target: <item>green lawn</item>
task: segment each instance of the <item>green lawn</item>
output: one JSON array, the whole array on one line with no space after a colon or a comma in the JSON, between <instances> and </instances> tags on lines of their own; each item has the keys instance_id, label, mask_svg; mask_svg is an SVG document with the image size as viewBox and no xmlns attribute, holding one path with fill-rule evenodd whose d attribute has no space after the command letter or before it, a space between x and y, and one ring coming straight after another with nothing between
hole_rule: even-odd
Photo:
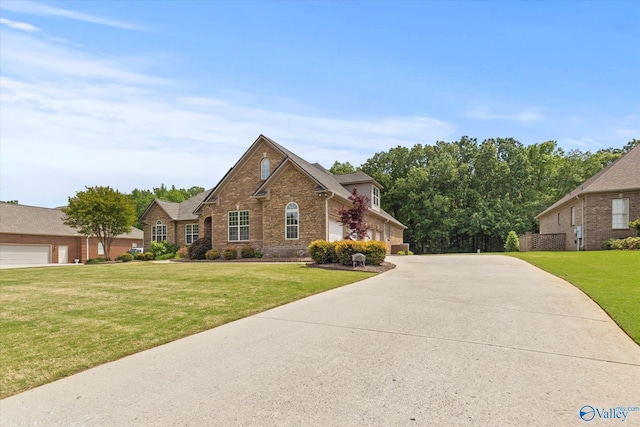
<instances>
[{"instance_id":1,"label":"green lawn","mask_svg":"<svg viewBox=\"0 0 640 427\"><path fill-rule=\"evenodd\" d=\"M640 344L640 251L590 251L588 252L534 252L512 253L507 254L526 261L538 267L570 282L583 291L602 307L611 317L636 343Z\"/></svg>"},{"instance_id":2,"label":"green lawn","mask_svg":"<svg viewBox=\"0 0 640 427\"><path fill-rule=\"evenodd\" d=\"M300 264L230 263L128 263L122 264L0 270L0 397L5 397L100 364L236 320L300 298L370 277L370 273L328 270L308 267Z\"/></svg>"}]
</instances>

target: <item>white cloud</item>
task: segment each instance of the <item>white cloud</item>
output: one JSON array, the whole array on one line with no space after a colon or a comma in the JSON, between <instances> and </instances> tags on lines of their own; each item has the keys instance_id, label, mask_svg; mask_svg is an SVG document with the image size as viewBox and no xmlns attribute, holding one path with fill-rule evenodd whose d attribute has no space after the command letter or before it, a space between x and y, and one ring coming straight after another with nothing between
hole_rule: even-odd
<instances>
[{"instance_id":1,"label":"white cloud","mask_svg":"<svg viewBox=\"0 0 640 427\"><path fill-rule=\"evenodd\" d=\"M519 112L501 113L496 113L487 107L475 107L463 113L465 117L478 120L500 120L517 122L523 124L537 122L542 120L546 117L536 109L530 108Z\"/></svg>"},{"instance_id":2,"label":"white cloud","mask_svg":"<svg viewBox=\"0 0 640 427\"><path fill-rule=\"evenodd\" d=\"M329 168L336 159L359 165L375 153L399 145L412 145L450 139L454 130L450 123L429 117L373 117L356 119L317 116L244 105L213 97L189 96L177 91L182 82L172 82L135 69L125 58L109 58L16 33L9 34L0 41L3 53L0 98L2 115L0 173L0 199L18 199L22 203L47 206L59 206L84 186L107 185L127 192L134 188L151 188L163 183L186 187L197 185L211 188L239 158L259 134L265 134L312 162L319 162Z\"/></svg>"},{"instance_id":3,"label":"white cloud","mask_svg":"<svg viewBox=\"0 0 640 427\"><path fill-rule=\"evenodd\" d=\"M46 4L23 0L19 1L11 0L5 0L0 4L0 8L14 12L40 16L59 17L92 23L126 29L134 30L138 30L142 29L139 25L117 20L113 20L92 15L52 6Z\"/></svg>"},{"instance_id":4,"label":"white cloud","mask_svg":"<svg viewBox=\"0 0 640 427\"><path fill-rule=\"evenodd\" d=\"M14 21L4 18L0 18L0 24L5 25L10 28L23 31L32 32L37 32L41 31L39 28L28 23L22 22Z\"/></svg>"}]
</instances>

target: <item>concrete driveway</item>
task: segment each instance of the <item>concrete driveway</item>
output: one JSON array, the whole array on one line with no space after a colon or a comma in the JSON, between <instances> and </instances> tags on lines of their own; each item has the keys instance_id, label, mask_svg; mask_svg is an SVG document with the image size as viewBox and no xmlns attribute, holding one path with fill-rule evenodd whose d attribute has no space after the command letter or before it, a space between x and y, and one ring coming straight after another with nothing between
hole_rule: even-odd
<instances>
[{"instance_id":1,"label":"concrete driveway","mask_svg":"<svg viewBox=\"0 0 640 427\"><path fill-rule=\"evenodd\" d=\"M54 426L290 426L550 425L620 425L623 408L638 407L638 411L625 412L625 425L640 425L640 350L597 305L573 286L519 260L503 256L463 255L459 256L392 257L398 268L373 278L300 301L92 369L88 371L0 401L0 424L4 426L25 425Z\"/></svg>"}]
</instances>

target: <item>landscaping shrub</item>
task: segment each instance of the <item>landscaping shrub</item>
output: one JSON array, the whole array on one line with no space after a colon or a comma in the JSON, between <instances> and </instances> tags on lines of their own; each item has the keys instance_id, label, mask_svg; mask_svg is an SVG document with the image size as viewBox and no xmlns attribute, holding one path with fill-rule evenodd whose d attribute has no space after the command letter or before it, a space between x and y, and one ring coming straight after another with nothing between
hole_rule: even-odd
<instances>
[{"instance_id":1,"label":"landscaping shrub","mask_svg":"<svg viewBox=\"0 0 640 427\"><path fill-rule=\"evenodd\" d=\"M176 257L175 253L166 253L159 256L154 257L155 260L166 260L175 259Z\"/></svg>"},{"instance_id":2,"label":"landscaping shrub","mask_svg":"<svg viewBox=\"0 0 640 427\"><path fill-rule=\"evenodd\" d=\"M207 237L203 237L198 239L191 244L188 249L189 259L205 259L206 255L206 252L212 249L212 243L211 238Z\"/></svg>"},{"instance_id":3,"label":"landscaping shrub","mask_svg":"<svg viewBox=\"0 0 640 427\"><path fill-rule=\"evenodd\" d=\"M164 241L160 242L152 241L151 244L150 250L154 255L154 259L170 259L174 258L176 253L180 249L177 245Z\"/></svg>"},{"instance_id":4,"label":"landscaping shrub","mask_svg":"<svg viewBox=\"0 0 640 427\"><path fill-rule=\"evenodd\" d=\"M184 246L185 247L180 248L176 253L180 259L188 259L189 257L188 247Z\"/></svg>"},{"instance_id":5,"label":"landscaping shrub","mask_svg":"<svg viewBox=\"0 0 640 427\"><path fill-rule=\"evenodd\" d=\"M127 252L120 255L116 258L116 261L129 262L134 260L134 256L130 253Z\"/></svg>"},{"instance_id":6,"label":"landscaping shrub","mask_svg":"<svg viewBox=\"0 0 640 427\"><path fill-rule=\"evenodd\" d=\"M241 248L241 254L242 258L255 258L256 256L256 249L249 245L246 245Z\"/></svg>"},{"instance_id":7,"label":"landscaping shrub","mask_svg":"<svg viewBox=\"0 0 640 427\"><path fill-rule=\"evenodd\" d=\"M98 257L98 258L87 259L85 263L86 264L94 264L106 262L106 259L102 257Z\"/></svg>"},{"instance_id":8,"label":"landscaping shrub","mask_svg":"<svg viewBox=\"0 0 640 427\"><path fill-rule=\"evenodd\" d=\"M624 239L610 239L606 240L603 244L603 249L608 250L640 250L640 237L631 237Z\"/></svg>"},{"instance_id":9,"label":"landscaping shrub","mask_svg":"<svg viewBox=\"0 0 640 427\"><path fill-rule=\"evenodd\" d=\"M634 221L629 223L629 225L630 227L635 229L637 233L637 236L640 237L640 218L639 218Z\"/></svg>"},{"instance_id":10,"label":"landscaping shrub","mask_svg":"<svg viewBox=\"0 0 640 427\"><path fill-rule=\"evenodd\" d=\"M220 253L219 251L215 249L210 249L212 250L207 251L205 255L206 259L211 260L216 260L220 258Z\"/></svg>"},{"instance_id":11,"label":"landscaping shrub","mask_svg":"<svg viewBox=\"0 0 640 427\"><path fill-rule=\"evenodd\" d=\"M224 249L223 256L225 260L229 260L236 259L238 254L237 251L236 247L231 246Z\"/></svg>"},{"instance_id":12,"label":"landscaping shrub","mask_svg":"<svg viewBox=\"0 0 640 427\"><path fill-rule=\"evenodd\" d=\"M397 255L403 256L406 255L405 251L401 250L397 252Z\"/></svg>"},{"instance_id":13,"label":"landscaping shrub","mask_svg":"<svg viewBox=\"0 0 640 427\"><path fill-rule=\"evenodd\" d=\"M504 248L506 252L519 252L519 240L517 235L515 231L510 231L508 234L506 241L504 245Z\"/></svg>"},{"instance_id":14,"label":"landscaping shrub","mask_svg":"<svg viewBox=\"0 0 640 427\"><path fill-rule=\"evenodd\" d=\"M254 254L255 258L263 258L264 254L259 250L255 250Z\"/></svg>"},{"instance_id":15,"label":"landscaping shrub","mask_svg":"<svg viewBox=\"0 0 640 427\"><path fill-rule=\"evenodd\" d=\"M336 253L336 242L330 242L323 240L316 240L309 245L308 250L311 257L317 264L334 263L339 261L338 257Z\"/></svg>"},{"instance_id":16,"label":"landscaping shrub","mask_svg":"<svg viewBox=\"0 0 640 427\"><path fill-rule=\"evenodd\" d=\"M383 242L375 241L366 242L360 241L342 240L344 241L337 242L335 246L336 253L340 263L344 265L351 265L352 261L352 255L356 253L361 253L365 255L367 265L379 265L384 261L386 254L386 246Z\"/></svg>"},{"instance_id":17,"label":"landscaping shrub","mask_svg":"<svg viewBox=\"0 0 640 427\"><path fill-rule=\"evenodd\" d=\"M153 253L151 252L146 252L142 254L141 253L143 260L147 261L154 260L155 257Z\"/></svg>"}]
</instances>

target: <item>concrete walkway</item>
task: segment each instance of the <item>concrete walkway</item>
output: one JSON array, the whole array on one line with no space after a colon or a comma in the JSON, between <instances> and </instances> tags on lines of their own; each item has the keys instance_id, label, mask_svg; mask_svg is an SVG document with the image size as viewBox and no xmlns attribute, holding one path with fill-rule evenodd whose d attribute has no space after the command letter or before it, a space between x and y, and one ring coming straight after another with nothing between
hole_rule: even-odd
<instances>
[{"instance_id":1,"label":"concrete walkway","mask_svg":"<svg viewBox=\"0 0 640 427\"><path fill-rule=\"evenodd\" d=\"M1 426L31 425L46 426L314 426L537 425L541 426L586 425L580 415L595 418L587 425L619 425L620 420L599 418L612 407L640 407L640 347L627 337L596 304L573 286L519 260L503 256L467 255L460 256L394 257L397 268L374 278L300 301L92 369L88 371L0 401ZM640 425L640 412L627 412L624 425Z\"/></svg>"}]
</instances>

